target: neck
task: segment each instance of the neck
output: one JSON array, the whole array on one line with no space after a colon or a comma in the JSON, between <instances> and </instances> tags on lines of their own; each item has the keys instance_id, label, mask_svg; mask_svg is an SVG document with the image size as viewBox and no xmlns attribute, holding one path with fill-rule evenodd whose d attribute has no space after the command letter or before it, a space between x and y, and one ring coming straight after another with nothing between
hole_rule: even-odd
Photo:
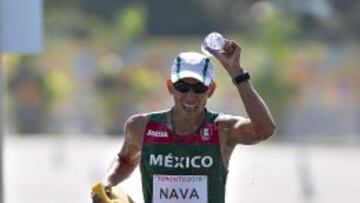
<instances>
[{"instance_id":1,"label":"neck","mask_svg":"<svg viewBox=\"0 0 360 203\"><path fill-rule=\"evenodd\" d=\"M205 109L202 111L198 113L190 114L185 114L177 110L175 109L177 108L172 108L170 114L170 120L172 127L174 133L179 135L183 134L183 135L187 134L191 134L197 132L206 119L205 113Z\"/></svg>"}]
</instances>

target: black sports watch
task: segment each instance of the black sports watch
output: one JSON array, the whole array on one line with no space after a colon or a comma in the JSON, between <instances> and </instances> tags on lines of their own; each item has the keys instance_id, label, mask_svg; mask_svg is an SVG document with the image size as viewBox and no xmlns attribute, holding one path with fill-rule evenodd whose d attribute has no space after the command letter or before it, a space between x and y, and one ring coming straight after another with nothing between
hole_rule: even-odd
<instances>
[{"instance_id":1,"label":"black sports watch","mask_svg":"<svg viewBox=\"0 0 360 203\"><path fill-rule=\"evenodd\" d=\"M240 84L241 83L249 80L250 78L250 74L247 72L243 72L245 73L242 73L232 79L233 84L236 85Z\"/></svg>"}]
</instances>

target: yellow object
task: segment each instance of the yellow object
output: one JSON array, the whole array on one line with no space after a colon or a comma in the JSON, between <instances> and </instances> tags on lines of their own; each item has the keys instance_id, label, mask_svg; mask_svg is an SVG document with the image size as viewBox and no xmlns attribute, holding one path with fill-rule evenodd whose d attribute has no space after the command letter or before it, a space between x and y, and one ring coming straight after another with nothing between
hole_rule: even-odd
<instances>
[{"instance_id":1,"label":"yellow object","mask_svg":"<svg viewBox=\"0 0 360 203\"><path fill-rule=\"evenodd\" d=\"M132 199L127 195L124 193L119 195L117 194L112 193L111 198L106 194L105 189L102 183L101 182L97 182L93 185L92 189L93 193L97 195L102 201L101 203L134 203Z\"/></svg>"}]
</instances>

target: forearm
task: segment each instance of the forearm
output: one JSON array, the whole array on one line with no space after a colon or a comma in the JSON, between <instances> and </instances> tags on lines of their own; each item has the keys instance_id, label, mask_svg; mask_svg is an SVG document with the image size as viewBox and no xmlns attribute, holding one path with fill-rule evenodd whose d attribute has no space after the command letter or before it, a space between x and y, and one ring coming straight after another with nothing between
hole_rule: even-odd
<instances>
[{"instance_id":1,"label":"forearm","mask_svg":"<svg viewBox=\"0 0 360 203\"><path fill-rule=\"evenodd\" d=\"M137 166L137 161L128 161L124 159L122 159L119 155L114 162L111 165L104 179L104 181L106 185L115 186L123 181L131 175L131 174Z\"/></svg>"},{"instance_id":2,"label":"forearm","mask_svg":"<svg viewBox=\"0 0 360 203\"><path fill-rule=\"evenodd\" d=\"M221 53L208 49L219 61L232 79L236 78L236 86L239 93L243 102L248 115L251 121L251 128L259 139L265 139L269 137L273 134L275 129L275 125L269 110L265 103L248 81L243 81L247 79L246 77L238 77L239 75L244 73L244 71L240 64L240 59L241 47L235 42L231 40L226 40L223 48L225 52Z\"/></svg>"},{"instance_id":3,"label":"forearm","mask_svg":"<svg viewBox=\"0 0 360 203\"><path fill-rule=\"evenodd\" d=\"M254 127L255 132L259 135L265 136L267 137L272 135L275 129L275 124L272 117L269 109L266 104L260 96L248 81L244 81L237 85L236 86L245 107L247 113Z\"/></svg>"}]
</instances>

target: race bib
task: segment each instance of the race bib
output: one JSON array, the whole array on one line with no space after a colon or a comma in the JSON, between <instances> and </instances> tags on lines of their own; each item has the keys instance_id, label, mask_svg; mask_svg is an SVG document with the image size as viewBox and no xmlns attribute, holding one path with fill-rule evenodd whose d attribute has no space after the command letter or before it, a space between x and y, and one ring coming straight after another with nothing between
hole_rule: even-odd
<instances>
[{"instance_id":1,"label":"race bib","mask_svg":"<svg viewBox=\"0 0 360 203\"><path fill-rule=\"evenodd\" d=\"M153 203L208 203L208 191L207 176L199 175L153 175Z\"/></svg>"}]
</instances>

